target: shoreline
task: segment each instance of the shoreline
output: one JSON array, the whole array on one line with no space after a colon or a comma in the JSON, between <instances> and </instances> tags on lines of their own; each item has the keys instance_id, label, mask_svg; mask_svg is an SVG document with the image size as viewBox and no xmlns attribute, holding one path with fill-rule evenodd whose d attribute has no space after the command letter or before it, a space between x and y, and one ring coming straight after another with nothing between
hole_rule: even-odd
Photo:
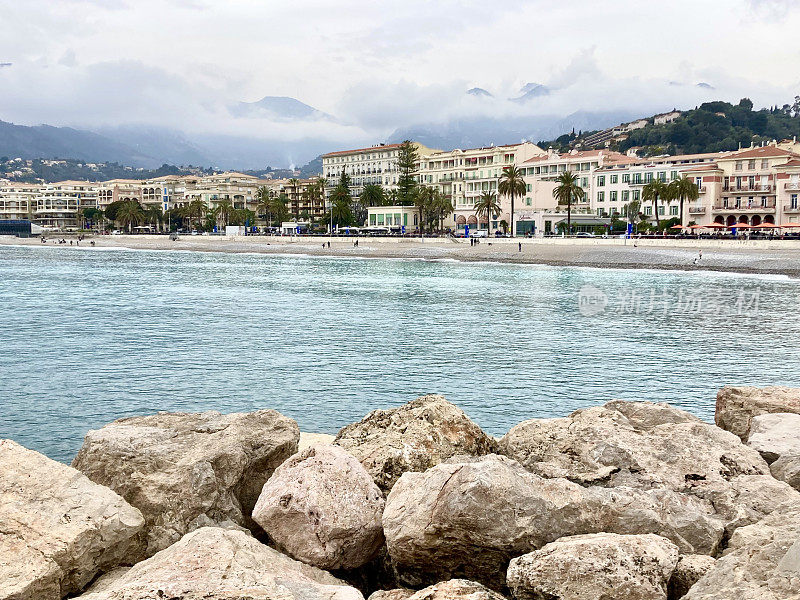
<instances>
[{"instance_id":1,"label":"shoreline","mask_svg":"<svg viewBox=\"0 0 800 600\"><path fill-rule=\"evenodd\" d=\"M135 250L216 252L342 258L400 259L471 263L522 264L562 267L576 267L697 272L722 272L756 275L783 275L793 279L800 279L800 243L780 241L756 241L746 242L699 239L668 240L646 239L635 240L538 238L503 239L483 238L477 246L470 246L466 241L446 238L358 238L359 247L352 246L354 238L328 237L307 238L267 236L181 236L176 242L163 235L124 235L120 236L88 236L77 249L98 250L122 249ZM37 238L4 237L0 237L0 246L54 247L66 250L77 247L54 244L53 237L45 245ZM323 243L329 241L332 248L323 248ZM96 246L88 245L93 239Z\"/></svg>"}]
</instances>

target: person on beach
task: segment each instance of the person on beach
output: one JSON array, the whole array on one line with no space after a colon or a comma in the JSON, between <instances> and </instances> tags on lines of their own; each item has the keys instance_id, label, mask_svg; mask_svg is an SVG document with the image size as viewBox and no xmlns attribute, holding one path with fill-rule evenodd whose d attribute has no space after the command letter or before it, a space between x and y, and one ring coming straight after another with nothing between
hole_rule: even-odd
<instances>
[{"instance_id":1,"label":"person on beach","mask_svg":"<svg viewBox=\"0 0 800 600\"><path fill-rule=\"evenodd\" d=\"M518 245L518 251L521 252L522 248L521 242L519 242Z\"/></svg>"}]
</instances>

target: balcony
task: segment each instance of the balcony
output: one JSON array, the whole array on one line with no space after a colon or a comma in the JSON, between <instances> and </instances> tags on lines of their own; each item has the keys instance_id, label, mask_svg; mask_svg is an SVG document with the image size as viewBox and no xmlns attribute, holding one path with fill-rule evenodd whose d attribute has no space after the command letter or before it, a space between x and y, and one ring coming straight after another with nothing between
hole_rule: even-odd
<instances>
[{"instance_id":1,"label":"balcony","mask_svg":"<svg viewBox=\"0 0 800 600\"><path fill-rule=\"evenodd\" d=\"M770 184L762 185L763 184L758 184L753 186L744 185L740 186L728 186L723 188L724 192L737 194L738 193L757 193L772 192L774 187Z\"/></svg>"},{"instance_id":2,"label":"balcony","mask_svg":"<svg viewBox=\"0 0 800 600\"><path fill-rule=\"evenodd\" d=\"M704 206L689 206L688 209L689 214L704 214L706 211L706 207Z\"/></svg>"},{"instance_id":3,"label":"balcony","mask_svg":"<svg viewBox=\"0 0 800 600\"><path fill-rule=\"evenodd\" d=\"M714 210L721 212L760 213L758 212L775 213L775 201L772 199L765 202L755 202L750 203L746 202L739 203L733 202L723 203L725 202L718 202L714 204Z\"/></svg>"},{"instance_id":4,"label":"balcony","mask_svg":"<svg viewBox=\"0 0 800 600\"><path fill-rule=\"evenodd\" d=\"M789 205L784 205L783 210L784 213L800 213L800 206L796 205L795 206Z\"/></svg>"},{"instance_id":5,"label":"balcony","mask_svg":"<svg viewBox=\"0 0 800 600\"><path fill-rule=\"evenodd\" d=\"M788 191L800 191L800 182L788 182L784 184L784 189Z\"/></svg>"}]
</instances>

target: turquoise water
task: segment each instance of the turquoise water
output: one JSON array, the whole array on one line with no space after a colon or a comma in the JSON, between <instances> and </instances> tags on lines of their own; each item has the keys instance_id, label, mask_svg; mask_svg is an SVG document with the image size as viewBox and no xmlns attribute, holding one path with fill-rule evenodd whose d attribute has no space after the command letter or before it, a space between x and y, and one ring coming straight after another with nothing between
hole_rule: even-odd
<instances>
[{"instance_id":1,"label":"turquoise water","mask_svg":"<svg viewBox=\"0 0 800 600\"><path fill-rule=\"evenodd\" d=\"M500 435L522 419L565 415L575 409L617 398L669 401L712 420L716 388L729 383L800 385L800 282L779 278L696 273L608 270L405 260L376 260L230 254L23 247L0 247L0 301L4 310L0 346L0 434L64 462L72 459L86 431L121 417L165 410L233 412L269 407L295 418L303 430L332 433L374 409L396 406L426 392L444 393L490 433Z\"/></svg>"}]
</instances>

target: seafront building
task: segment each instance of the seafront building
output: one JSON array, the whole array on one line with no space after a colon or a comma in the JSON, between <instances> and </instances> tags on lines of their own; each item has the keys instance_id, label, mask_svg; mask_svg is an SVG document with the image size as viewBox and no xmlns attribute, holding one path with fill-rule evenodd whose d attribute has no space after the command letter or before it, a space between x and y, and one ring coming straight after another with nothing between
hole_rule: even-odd
<instances>
[{"instance_id":1,"label":"seafront building","mask_svg":"<svg viewBox=\"0 0 800 600\"><path fill-rule=\"evenodd\" d=\"M372 147L332 152L322 155L323 169L322 177L326 180L325 197L327 199L340 180L342 173L346 173L350 178L350 191L353 198L357 199L363 191L364 186L371 184L382 186L387 193L397 190L397 186L400 174L398 168L399 151L401 144L380 144ZM418 156L423 158L437 151L418 143L414 143Z\"/></svg>"}]
</instances>

